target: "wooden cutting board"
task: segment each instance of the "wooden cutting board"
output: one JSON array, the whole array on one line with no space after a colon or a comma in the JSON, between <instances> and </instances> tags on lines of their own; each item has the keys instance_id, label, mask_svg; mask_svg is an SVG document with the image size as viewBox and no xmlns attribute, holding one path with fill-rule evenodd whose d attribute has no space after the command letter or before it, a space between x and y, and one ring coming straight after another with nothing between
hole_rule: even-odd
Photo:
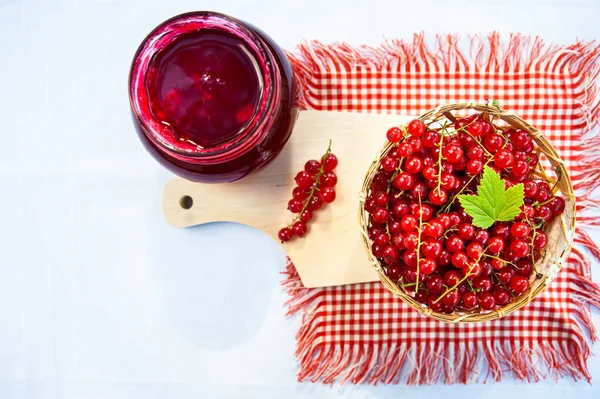
<instances>
[{"instance_id":1,"label":"wooden cutting board","mask_svg":"<svg viewBox=\"0 0 600 399\"><path fill-rule=\"evenodd\" d=\"M299 116L292 136L280 155L264 169L238 182L226 184L202 184L176 178L168 182L163 192L163 212L168 223L175 227L185 227L218 221L238 222L260 229L278 241L277 234L281 228L287 226L294 216L286 209L295 185L294 177L308 159L320 159L332 138L332 151L338 158L336 200L320 209L309 224L309 231L305 237L295 239L282 245L296 267L304 285L308 287L317 287L377 281L378 277L368 262L364 247L359 234L358 213L358 196L366 171L384 144L387 129L409 121L414 118L406 116L316 111L302 111Z\"/></svg>"}]
</instances>

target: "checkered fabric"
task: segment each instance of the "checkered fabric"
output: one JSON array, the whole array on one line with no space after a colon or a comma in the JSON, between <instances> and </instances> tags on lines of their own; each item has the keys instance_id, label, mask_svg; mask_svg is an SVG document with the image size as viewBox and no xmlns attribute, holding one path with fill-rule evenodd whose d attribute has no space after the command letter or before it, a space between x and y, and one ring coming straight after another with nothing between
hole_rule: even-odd
<instances>
[{"instance_id":1,"label":"checkered fabric","mask_svg":"<svg viewBox=\"0 0 600 399\"><path fill-rule=\"evenodd\" d=\"M596 334L590 319L589 307L600 305L600 287L590 281L589 252L581 252L582 245L597 255L598 249L583 230L579 229L574 249L567 263L548 289L526 307L498 321L475 324L445 324L421 315L387 291L380 282L315 289L304 289L292 265L288 265L288 279L283 283L290 291L290 313L301 313L303 321L298 337L299 380L384 383L405 382L410 384L459 383L481 380L497 381L509 372L519 379L531 381L546 377L570 376L576 379L590 379L586 363L590 350L589 340L596 340ZM419 115L443 103L499 101L502 107L520 115L546 134L566 162L578 192L578 211L583 212L597 203L589 198L600 177L598 157L599 140L595 136L599 113L596 80L600 71L600 45L582 43L566 46L545 45L541 40L515 35L505 42L495 33L484 39L475 36L466 43L470 51L462 52L456 36L438 37L434 47L427 46L423 35L415 35L413 42L391 41L376 47L353 48L344 44L324 45L317 42L302 44L290 57L300 84L302 106L308 109ZM580 228L597 224L595 217L583 216ZM375 140L384 140L385 132L373 132Z\"/></svg>"}]
</instances>

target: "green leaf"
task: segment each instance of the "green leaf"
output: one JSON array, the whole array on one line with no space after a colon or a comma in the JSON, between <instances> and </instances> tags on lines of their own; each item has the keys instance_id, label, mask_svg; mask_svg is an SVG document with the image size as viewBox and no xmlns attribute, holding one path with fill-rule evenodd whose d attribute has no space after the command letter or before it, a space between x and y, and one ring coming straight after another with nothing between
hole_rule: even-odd
<instances>
[{"instance_id":1,"label":"green leaf","mask_svg":"<svg viewBox=\"0 0 600 399\"><path fill-rule=\"evenodd\" d=\"M460 195L458 198L466 213L470 215L473 219L473 225L482 228L489 228L495 221L511 221L520 213L520 209L524 202L524 187L522 183L513 186L506 190L504 181L501 178L494 170L486 165L477 190L477 195Z\"/></svg>"}]
</instances>

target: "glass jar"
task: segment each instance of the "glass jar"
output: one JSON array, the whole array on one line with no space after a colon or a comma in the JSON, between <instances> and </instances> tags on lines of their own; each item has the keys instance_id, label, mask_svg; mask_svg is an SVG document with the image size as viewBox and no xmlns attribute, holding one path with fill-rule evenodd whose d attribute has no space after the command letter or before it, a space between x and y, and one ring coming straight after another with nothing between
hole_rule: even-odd
<instances>
[{"instance_id":1,"label":"glass jar","mask_svg":"<svg viewBox=\"0 0 600 399\"><path fill-rule=\"evenodd\" d=\"M290 63L282 49L263 32L249 24L228 16L212 12L191 12L174 17L161 24L146 37L135 54L129 77L129 97L134 125L145 147L160 163L177 175L193 181L214 183L235 181L266 165L280 152L289 138L298 113L297 88Z\"/></svg>"}]
</instances>

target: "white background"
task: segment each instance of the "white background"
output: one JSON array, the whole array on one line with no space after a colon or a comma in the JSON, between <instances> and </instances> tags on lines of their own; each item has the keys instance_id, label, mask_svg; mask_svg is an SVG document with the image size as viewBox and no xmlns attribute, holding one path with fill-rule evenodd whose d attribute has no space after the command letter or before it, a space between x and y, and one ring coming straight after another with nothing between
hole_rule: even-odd
<instances>
[{"instance_id":1,"label":"white background","mask_svg":"<svg viewBox=\"0 0 600 399\"><path fill-rule=\"evenodd\" d=\"M599 37L600 5L597 0L377 1L371 0L359 2L314 0L290 1L180 1L56 0L52 1L0 0L0 183L0 398L117 398L348 398L400 397L497 398L511 397L578 398L600 397L600 360L592 357L589 363L595 385L563 381L525 384L508 379L500 384L409 388L405 386L327 386L296 383L295 334L300 320L284 318L285 294L279 287L284 254L277 243L245 226L217 224L179 231L166 225L160 210L161 190L170 175L147 155L138 141L130 121L127 96L127 77L130 60L142 38L159 22L181 12L204 8L224 12L256 24L288 49L304 38L374 44L385 38L410 38L413 32L425 30L430 40L434 33L458 32L463 35L494 30L538 35L557 43L571 43L577 39L591 40ZM595 325L600 326L600 315L594 312Z\"/></svg>"}]
</instances>

